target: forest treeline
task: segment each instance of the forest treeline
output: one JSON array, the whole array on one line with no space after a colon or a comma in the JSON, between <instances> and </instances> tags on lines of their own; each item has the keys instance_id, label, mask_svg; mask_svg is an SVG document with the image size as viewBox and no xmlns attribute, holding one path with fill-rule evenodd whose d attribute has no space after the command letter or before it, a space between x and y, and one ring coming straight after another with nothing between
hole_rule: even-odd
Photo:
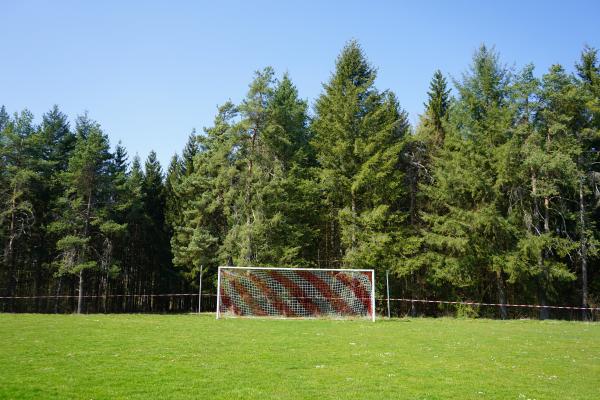
<instances>
[{"instance_id":1,"label":"forest treeline","mask_svg":"<svg viewBox=\"0 0 600 400\"><path fill-rule=\"evenodd\" d=\"M598 264L600 177L600 66L595 48L584 48L572 74L557 64L539 76L530 64L519 70L505 66L494 49L480 46L465 73L450 83L441 71L434 72L423 113L413 128L395 93L375 87L376 71L357 42L351 40L336 59L335 68L312 107L300 97L289 75L277 76L271 67L257 72L243 101L220 105L213 124L201 133L193 132L180 155L175 155L164 172L153 151L143 163L137 156L130 159L121 144L111 149L106 133L87 113L70 122L56 105L37 124L28 110L9 115L3 106L0 112L0 297L79 295L78 310L83 311L84 296L97 296L98 310L116 295L142 295L194 291L200 267L204 267L208 290L213 290L217 265L374 268L380 277L386 270L395 276L405 297L511 303L597 305L600 300L600 275Z\"/></svg>"}]
</instances>

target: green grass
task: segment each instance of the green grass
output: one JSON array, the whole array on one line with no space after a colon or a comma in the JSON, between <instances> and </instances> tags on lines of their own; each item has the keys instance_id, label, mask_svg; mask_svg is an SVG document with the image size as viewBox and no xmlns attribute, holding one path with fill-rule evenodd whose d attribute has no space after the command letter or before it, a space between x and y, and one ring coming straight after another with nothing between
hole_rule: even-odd
<instances>
[{"instance_id":1,"label":"green grass","mask_svg":"<svg viewBox=\"0 0 600 400\"><path fill-rule=\"evenodd\" d=\"M412 319L371 322L363 321L228 319L216 321L212 315L0 315L0 399L539 399L600 399L600 325L591 323L438 319Z\"/></svg>"}]
</instances>

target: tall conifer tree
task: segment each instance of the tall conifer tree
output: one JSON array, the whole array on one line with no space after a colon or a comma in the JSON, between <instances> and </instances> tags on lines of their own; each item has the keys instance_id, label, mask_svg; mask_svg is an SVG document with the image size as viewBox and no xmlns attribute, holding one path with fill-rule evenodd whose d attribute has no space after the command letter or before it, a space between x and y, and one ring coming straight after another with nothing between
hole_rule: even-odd
<instances>
[{"instance_id":1,"label":"tall conifer tree","mask_svg":"<svg viewBox=\"0 0 600 400\"><path fill-rule=\"evenodd\" d=\"M379 267L385 265L389 267L396 263L402 253L401 227L404 216L399 207L403 197L402 172L399 167L403 139L409 128L406 113L401 110L394 94L388 91L380 92L374 86L376 71L367 61L362 50L355 40L346 45L337 59L335 71L317 101L312 128L314 133L313 144L319 166L319 179L327 214L323 226L323 252L327 260L327 266Z\"/></svg>"},{"instance_id":2,"label":"tall conifer tree","mask_svg":"<svg viewBox=\"0 0 600 400\"><path fill-rule=\"evenodd\" d=\"M51 227L51 231L57 234L58 238L56 245L59 255L57 262L58 274L74 275L78 276L78 295L77 312L82 313L85 273L101 267L104 261L106 237L120 231L122 227L110 219L107 207L109 192L105 189L109 187L108 174L110 158L108 139L98 124L86 115L78 117L76 127L77 141L64 176L66 189L59 202L62 210L61 214Z\"/></svg>"},{"instance_id":3,"label":"tall conifer tree","mask_svg":"<svg viewBox=\"0 0 600 400\"><path fill-rule=\"evenodd\" d=\"M514 238L512 228L507 219L502 188L497 185L498 179L497 163L500 147L509 140L512 114L508 105L510 74L500 63L494 51L482 46L474 56L470 73L464 75L462 81L457 83L459 96L452 115L452 127L446 134L444 146L433 160L432 183L422 186L429 201L428 211L422 214L427 226L423 235L426 251L415 256L411 262L428 266L428 280L436 286L452 285L453 290L442 295L483 299L481 282L492 281L496 287L496 300L500 303L506 303L504 278L506 272L503 267L502 256L506 250L511 248ZM502 309L503 317L507 310Z\"/></svg>"}]
</instances>

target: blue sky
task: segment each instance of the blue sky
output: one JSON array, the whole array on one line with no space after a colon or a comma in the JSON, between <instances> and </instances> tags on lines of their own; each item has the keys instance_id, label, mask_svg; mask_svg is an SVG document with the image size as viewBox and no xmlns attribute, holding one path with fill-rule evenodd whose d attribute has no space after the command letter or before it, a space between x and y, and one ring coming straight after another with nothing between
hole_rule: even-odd
<instances>
[{"instance_id":1,"label":"blue sky","mask_svg":"<svg viewBox=\"0 0 600 400\"><path fill-rule=\"evenodd\" d=\"M139 1L31 1L1 0L0 5L0 101L11 113L28 107L39 118L55 103L72 118L86 110L99 121L114 145L120 139L132 156L137 153L143 158L154 148L163 164L182 149L192 128L200 129L211 124L218 105L228 100L239 101L245 94L254 71L268 65L273 66L278 74L288 71L303 98L313 101L330 75L337 55L347 40L357 38L379 72L377 87L394 91L414 123L422 109L431 75L438 67L449 77L458 77L466 70L474 50L482 43L495 45L505 63L519 67L533 61L539 75L554 63L560 63L571 69L585 43L600 48L600 1L417 1L411 2L389 1L167 1L161 2Z\"/></svg>"}]
</instances>

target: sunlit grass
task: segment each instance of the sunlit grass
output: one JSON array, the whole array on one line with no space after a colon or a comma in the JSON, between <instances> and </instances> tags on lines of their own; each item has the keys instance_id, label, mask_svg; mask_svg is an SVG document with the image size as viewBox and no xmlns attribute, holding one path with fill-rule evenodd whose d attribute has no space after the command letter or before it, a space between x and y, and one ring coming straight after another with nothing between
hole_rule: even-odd
<instances>
[{"instance_id":1,"label":"sunlit grass","mask_svg":"<svg viewBox=\"0 0 600 400\"><path fill-rule=\"evenodd\" d=\"M375 323L363 321L227 319L216 321L212 315L0 315L0 399L384 399L600 399L600 325L576 322L433 319L380 320Z\"/></svg>"}]
</instances>

